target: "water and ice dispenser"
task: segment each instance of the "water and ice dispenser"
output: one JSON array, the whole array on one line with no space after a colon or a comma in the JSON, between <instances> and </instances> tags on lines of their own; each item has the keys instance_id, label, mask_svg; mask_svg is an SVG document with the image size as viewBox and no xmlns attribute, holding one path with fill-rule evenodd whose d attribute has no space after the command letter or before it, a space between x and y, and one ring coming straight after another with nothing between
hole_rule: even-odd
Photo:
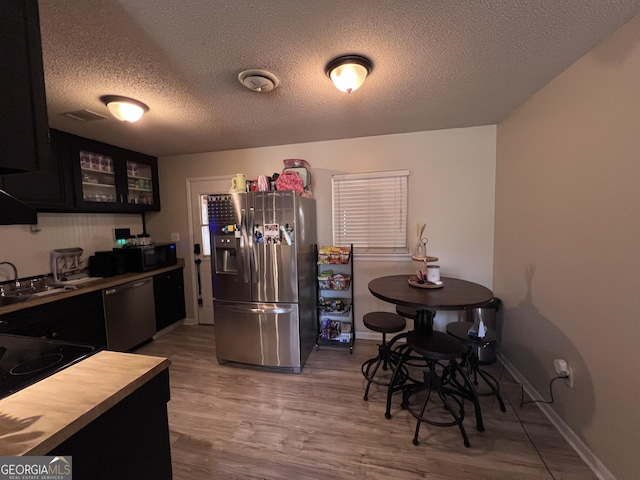
<instances>
[{"instance_id":1,"label":"water and ice dispenser","mask_svg":"<svg viewBox=\"0 0 640 480\"><path fill-rule=\"evenodd\" d=\"M239 222L239 212L236 212L232 200L231 194L216 194L208 196L208 212L213 244L215 259L214 268L216 273L237 273L238 269L237 245L237 241L236 237L237 233L236 226Z\"/></svg>"},{"instance_id":2,"label":"water and ice dispenser","mask_svg":"<svg viewBox=\"0 0 640 480\"><path fill-rule=\"evenodd\" d=\"M236 239L234 234L226 234L224 235L215 235L215 269L216 273L224 273L226 272L233 273L237 272L237 260Z\"/></svg>"}]
</instances>

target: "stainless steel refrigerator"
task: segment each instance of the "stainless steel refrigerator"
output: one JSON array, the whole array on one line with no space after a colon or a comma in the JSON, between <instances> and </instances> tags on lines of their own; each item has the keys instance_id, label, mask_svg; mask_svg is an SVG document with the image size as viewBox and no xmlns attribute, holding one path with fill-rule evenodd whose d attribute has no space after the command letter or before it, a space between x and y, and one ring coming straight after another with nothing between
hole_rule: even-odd
<instances>
[{"instance_id":1,"label":"stainless steel refrigerator","mask_svg":"<svg viewBox=\"0 0 640 480\"><path fill-rule=\"evenodd\" d=\"M216 350L219 363L235 362L240 364L287 369L299 374L315 344L317 335L314 246L316 242L316 220L315 201L290 192L251 192L209 195L208 202L210 236L212 252L212 273Z\"/></svg>"}]
</instances>

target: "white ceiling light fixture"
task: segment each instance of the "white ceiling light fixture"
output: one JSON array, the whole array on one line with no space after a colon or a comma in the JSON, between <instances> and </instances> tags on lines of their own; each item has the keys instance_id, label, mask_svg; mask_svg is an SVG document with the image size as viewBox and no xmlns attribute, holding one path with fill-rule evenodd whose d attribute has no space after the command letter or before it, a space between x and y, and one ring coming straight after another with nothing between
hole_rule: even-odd
<instances>
[{"instance_id":1,"label":"white ceiling light fixture","mask_svg":"<svg viewBox=\"0 0 640 480\"><path fill-rule=\"evenodd\" d=\"M100 99L107 106L114 117L126 123L130 123L138 121L142 117L145 112L149 111L149 107L145 104L139 101L127 97L111 95L101 96Z\"/></svg>"},{"instance_id":2,"label":"white ceiling light fixture","mask_svg":"<svg viewBox=\"0 0 640 480\"><path fill-rule=\"evenodd\" d=\"M327 65L325 69L326 74L330 77L336 88L343 92L350 93L358 89L363 83L368 74L372 72L372 62L368 58L358 55L344 55L331 60Z\"/></svg>"},{"instance_id":3,"label":"white ceiling light fixture","mask_svg":"<svg viewBox=\"0 0 640 480\"><path fill-rule=\"evenodd\" d=\"M243 86L255 92L265 93L275 89L279 84L279 79L272 73L264 70L254 69L250 69L242 72L238 75L238 79Z\"/></svg>"}]
</instances>

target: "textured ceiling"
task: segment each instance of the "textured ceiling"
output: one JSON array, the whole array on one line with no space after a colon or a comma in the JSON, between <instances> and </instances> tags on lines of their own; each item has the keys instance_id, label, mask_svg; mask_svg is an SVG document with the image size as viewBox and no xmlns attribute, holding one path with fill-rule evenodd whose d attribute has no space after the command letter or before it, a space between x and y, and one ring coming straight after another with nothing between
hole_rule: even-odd
<instances>
[{"instance_id":1,"label":"textured ceiling","mask_svg":"<svg viewBox=\"0 0 640 480\"><path fill-rule=\"evenodd\" d=\"M39 0L49 119L50 127L158 156L481 125L497 123L548 82L640 11L640 0L467 0L445 1L417 0L181 0ZM324 67L333 57L349 53L363 54L373 60L374 69L361 88L350 95L338 91L324 73ZM146 103L151 110L136 124L124 124L114 119L98 98L107 94L126 95ZM280 79L280 87L266 94L246 90L237 79L239 72L249 68L267 69ZM83 123L64 117L62 113L88 109L109 119Z\"/></svg>"}]
</instances>

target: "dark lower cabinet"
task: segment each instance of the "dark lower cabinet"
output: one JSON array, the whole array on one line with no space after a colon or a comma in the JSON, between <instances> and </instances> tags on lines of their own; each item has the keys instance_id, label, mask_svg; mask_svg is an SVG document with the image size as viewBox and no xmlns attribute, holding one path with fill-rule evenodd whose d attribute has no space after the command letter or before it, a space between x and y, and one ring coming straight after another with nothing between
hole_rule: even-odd
<instances>
[{"instance_id":1,"label":"dark lower cabinet","mask_svg":"<svg viewBox=\"0 0 640 480\"><path fill-rule=\"evenodd\" d=\"M74 342L97 347L106 347L106 333L104 319L104 311L101 291L96 291L2 315L0 315L0 332L12 334Z\"/></svg>"},{"instance_id":2,"label":"dark lower cabinet","mask_svg":"<svg viewBox=\"0 0 640 480\"><path fill-rule=\"evenodd\" d=\"M184 289L183 268L170 271L153 276L154 295L156 316L156 330L159 331L180 320L184 319L186 315Z\"/></svg>"},{"instance_id":3,"label":"dark lower cabinet","mask_svg":"<svg viewBox=\"0 0 640 480\"><path fill-rule=\"evenodd\" d=\"M65 341L106 348L107 340L105 321L105 314L102 291L96 291L0 315L0 333L4 333ZM186 314L184 290L183 268L173 270L153 276L153 285L157 332L185 318Z\"/></svg>"},{"instance_id":4,"label":"dark lower cabinet","mask_svg":"<svg viewBox=\"0 0 640 480\"><path fill-rule=\"evenodd\" d=\"M98 480L139 479L168 480L172 479L170 443L167 410L167 403L170 398L168 369L159 374L67 440L51 451L49 455L72 456L73 480Z\"/></svg>"}]
</instances>

